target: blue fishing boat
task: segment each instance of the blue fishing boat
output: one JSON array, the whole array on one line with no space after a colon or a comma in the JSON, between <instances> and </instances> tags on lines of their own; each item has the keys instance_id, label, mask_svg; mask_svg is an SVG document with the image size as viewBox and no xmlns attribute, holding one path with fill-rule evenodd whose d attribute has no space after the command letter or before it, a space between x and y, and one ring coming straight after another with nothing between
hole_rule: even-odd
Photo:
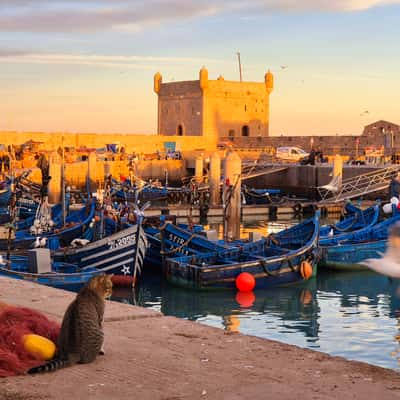
<instances>
[{"instance_id":1,"label":"blue fishing boat","mask_svg":"<svg viewBox=\"0 0 400 400\"><path fill-rule=\"evenodd\" d=\"M372 223L376 223L379 218L379 206L377 205L366 208L368 209L362 210L351 203L347 202L344 208L347 216L341 221L333 225L329 225L321 226L320 231L320 238L338 235L348 232L358 230L370 225Z\"/></svg>"},{"instance_id":2,"label":"blue fishing boat","mask_svg":"<svg viewBox=\"0 0 400 400\"><path fill-rule=\"evenodd\" d=\"M380 253L384 252L386 248L389 230L392 225L400 220L400 213L395 213L393 216L374 225L354 232L345 239L347 240L342 240L320 243L321 253L321 258L319 263L319 267L340 270L352 270L367 269L365 266L361 265L362 261L371 258L381 258Z\"/></svg>"},{"instance_id":3,"label":"blue fishing boat","mask_svg":"<svg viewBox=\"0 0 400 400\"><path fill-rule=\"evenodd\" d=\"M108 237L90 243L86 240L76 239L76 244L82 247L68 248L54 252L50 261L50 249L31 250L40 252L39 257L34 262L27 256L11 255L11 262L5 262L5 256L0 256L0 275L27 280L54 287L70 290L77 290L92 277L102 273L113 274L113 280L116 285L132 285L142 270L145 253L147 248L147 241L141 223L122 230ZM47 262L44 256L48 256Z\"/></svg>"},{"instance_id":4,"label":"blue fishing boat","mask_svg":"<svg viewBox=\"0 0 400 400\"><path fill-rule=\"evenodd\" d=\"M67 246L73 239L82 237L86 234L87 236L95 212L95 202L92 201L78 211L72 211L66 218L66 223L64 226L62 219L62 213L52 213L55 217L53 221L54 225L51 230L35 235L31 233L29 229L17 230L11 244L11 249L28 249L34 245L35 241L41 238L45 238L49 241L61 246ZM8 247L8 239L0 239L0 250L6 250Z\"/></svg>"},{"instance_id":5,"label":"blue fishing boat","mask_svg":"<svg viewBox=\"0 0 400 400\"><path fill-rule=\"evenodd\" d=\"M11 190L9 185L3 182L0 187L0 206L5 207L3 206L7 206L9 201L11 197Z\"/></svg>"},{"instance_id":6,"label":"blue fishing boat","mask_svg":"<svg viewBox=\"0 0 400 400\"><path fill-rule=\"evenodd\" d=\"M357 242L353 241L345 242L337 245L321 247L321 259L318 266L324 268L335 270L352 271L361 270L365 270L369 269L361 263L367 259L380 258L382 253L385 252L387 244L387 240L378 240L374 241L361 241Z\"/></svg>"},{"instance_id":7,"label":"blue fishing boat","mask_svg":"<svg viewBox=\"0 0 400 400\"><path fill-rule=\"evenodd\" d=\"M92 267L85 269L81 269L76 266L77 265L53 261L51 264L51 272L45 272L39 273L30 271L28 256L11 255L10 263L6 263L3 256L0 265L0 277L3 276L11 278L25 280L53 287L74 291L78 290L94 276L104 273L106 271Z\"/></svg>"},{"instance_id":8,"label":"blue fishing boat","mask_svg":"<svg viewBox=\"0 0 400 400\"><path fill-rule=\"evenodd\" d=\"M380 216L380 205L374 205L376 206L370 207L365 210L357 212L335 225L323 226L320 230L320 237L319 242L320 246L330 245L338 243L345 240L351 240L357 236L357 233L361 233L367 231L377 224Z\"/></svg>"},{"instance_id":9,"label":"blue fishing boat","mask_svg":"<svg viewBox=\"0 0 400 400\"><path fill-rule=\"evenodd\" d=\"M250 188L245 185L242 185L242 193L244 197L246 204L250 205L251 204L274 204L279 203L283 200L281 194L281 190L277 189L258 189Z\"/></svg>"},{"instance_id":10,"label":"blue fishing boat","mask_svg":"<svg viewBox=\"0 0 400 400\"><path fill-rule=\"evenodd\" d=\"M170 223L164 223L161 227L150 226L146 226L145 230L149 244L148 250L146 254L146 258L145 263L155 267L156 271L161 271L163 263L163 259L167 257L177 257L185 255L189 255L208 254L212 252L223 251L233 246L216 241L212 241L206 238L201 232L198 225L192 231L185 225L180 226Z\"/></svg>"},{"instance_id":11,"label":"blue fishing boat","mask_svg":"<svg viewBox=\"0 0 400 400\"><path fill-rule=\"evenodd\" d=\"M317 245L320 224L319 222L320 214L318 211L314 217L285 230L255 242L244 243L239 246L212 253L184 256L172 258L166 258L164 266L164 274L167 280L173 284L184 287L195 289L234 289L237 276L242 272L247 272L254 276L256 284L255 289L278 286L301 282L305 281L304 270L311 268L311 276L316 275L319 252Z\"/></svg>"},{"instance_id":12,"label":"blue fishing boat","mask_svg":"<svg viewBox=\"0 0 400 400\"><path fill-rule=\"evenodd\" d=\"M78 239L72 242L73 246L57 250L52 254L55 261L73 264L80 270L84 270L92 268L99 269L104 272L127 278L126 281L132 282L141 271L142 269L147 248L147 239L141 223L139 223L100 239L92 242L84 241Z\"/></svg>"}]
</instances>

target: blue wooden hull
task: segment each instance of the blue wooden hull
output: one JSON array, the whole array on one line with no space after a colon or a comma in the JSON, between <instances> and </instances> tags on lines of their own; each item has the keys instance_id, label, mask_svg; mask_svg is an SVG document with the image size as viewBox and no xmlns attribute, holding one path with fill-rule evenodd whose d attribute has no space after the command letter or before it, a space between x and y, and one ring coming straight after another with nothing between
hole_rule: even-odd
<instances>
[{"instance_id":1,"label":"blue wooden hull","mask_svg":"<svg viewBox=\"0 0 400 400\"><path fill-rule=\"evenodd\" d=\"M28 258L25 256L12 256L10 269L3 265L0 265L0 276L5 276L11 278L25 280L53 287L74 291L78 290L94 276L101 274L103 271L94 268L84 271L80 271L75 265L71 264L53 262L52 267L53 271L50 273L40 273L42 274L28 272Z\"/></svg>"},{"instance_id":2,"label":"blue wooden hull","mask_svg":"<svg viewBox=\"0 0 400 400\"><path fill-rule=\"evenodd\" d=\"M55 261L75 264L77 268L82 270L92 268L99 269L106 273L125 276L133 276L135 268L139 271L142 269L147 248L147 241L146 236L141 225L135 225L111 235L88 244L80 248L72 248L55 251L53 257Z\"/></svg>"},{"instance_id":3,"label":"blue wooden hull","mask_svg":"<svg viewBox=\"0 0 400 400\"><path fill-rule=\"evenodd\" d=\"M11 191L9 186L7 185L5 188L1 189L0 190L0 206L7 206L9 201L11 197Z\"/></svg>"},{"instance_id":4,"label":"blue wooden hull","mask_svg":"<svg viewBox=\"0 0 400 400\"><path fill-rule=\"evenodd\" d=\"M384 252L386 248L386 244L388 237L388 233L392 225L400 220L400 213L396 212L393 216L370 227L354 232L352 236L347 240L338 241L329 243L320 241L321 255L319 266L324 268L350 270L359 269L367 269L359 263L369 258L379 258L378 252Z\"/></svg>"},{"instance_id":5,"label":"blue wooden hull","mask_svg":"<svg viewBox=\"0 0 400 400\"><path fill-rule=\"evenodd\" d=\"M334 225L322 226L320 230L320 244L327 244L325 245L336 243L340 240L344 240L351 239L354 233L362 229L369 229L378 222L380 210L379 205L378 205L362 210L356 209L356 211L350 216ZM350 209L353 210L354 206Z\"/></svg>"},{"instance_id":6,"label":"blue wooden hull","mask_svg":"<svg viewBox=\"0 0 400 400\"><path fill-rule=\"evenodd\" d=\"M358 270L368 270L368 268L360 264L367 259L376 258L381 258L380 252L381 253L385 252L387 244L387 240L380 240L376 241L372 241L355 243L355 242L333 246L321 247L321 259L319 263L319 267L337 270L351 271Z\"/></svg>"},{"instance_id":7,"label":"blue wooden hull","mask_svg":"<svg viewBox=\"0 0 400 400\"><path fill-rule=\"evenodd\" d=\"M167 280L171 283L183 287L201 290L206 289L234 289L237 276L242 272L248 272L254 276L256 283L255 289L267 288L303 282L304 280L300 272L301 261L307 261L313 266L313 276L316 276L319 253L317 246L319 227L319 211L314 218L274 235L272 239L268 238L252 243L243 244L242 246L229 249L216 253L166 259L164 271Z\"/></svg>"},{"instance_id":8,"label":"blue wooden hull","mask_svg":"<svg viewBox=\"0 0 400 400\"><path fill-rule=\"evenodd\" d=\"M103 273L116 275L130 278L129 282L132 283L134 277L141 272L147 245L146 237L141 225L136 225L89 244L83 247L74 249L71 248L53 253L52 273L29 273L27 256L12 256L10 269L0 265L0 275L18 279L23 279L53 287L76 291L94 276Z\"/></svg>"}]
</instances>

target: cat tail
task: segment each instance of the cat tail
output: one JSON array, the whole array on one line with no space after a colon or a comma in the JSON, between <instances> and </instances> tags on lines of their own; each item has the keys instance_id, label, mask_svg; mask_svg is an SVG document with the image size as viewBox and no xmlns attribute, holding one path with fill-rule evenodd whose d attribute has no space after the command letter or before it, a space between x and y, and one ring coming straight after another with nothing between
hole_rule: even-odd
<instances>
[{"instance_id":1,"label":"cat tail","mask_svg":"<svg viewBox=\"0 0 400 400\"><path fill-rule=\"evenodd\" d=\"M53 359L45 364L35 367L32 368L27 371L28 374L33 374L46 372L50 372L63 368L67 367L71 365L71 363L69 360Z\"/></svg>"}]
</instances>

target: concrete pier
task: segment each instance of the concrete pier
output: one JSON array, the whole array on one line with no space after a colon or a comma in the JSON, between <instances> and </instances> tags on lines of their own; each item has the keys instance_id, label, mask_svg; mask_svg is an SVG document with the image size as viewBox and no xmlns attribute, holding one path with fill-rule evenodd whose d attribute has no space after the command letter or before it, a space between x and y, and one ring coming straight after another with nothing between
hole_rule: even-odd
<instances>
[{"instance_id":1,"label":"concrete pier","mask_svg":"<svg viewBox=\"0 0 400 400\"><path fill-rule=\"evenodd\" d=\"M116 302L107 302L104 327L106 356L99 356L94 363L74 366L51 373L2 379L0 387L0 399L58 400L83 399L110 400L130 399L153 400L204 399L261 400L268 399L291 400L299 396L303 399L353 399L357 400L374 399L382 400L400 398L400 375L394 371L336 357L286 344L231 332L172 317L167 317L157 312ZM65 310L76 294L30 283L0 277L0 302L33 308L46 314L52 319L60 321Z\"/></svg>"}]
</instances>

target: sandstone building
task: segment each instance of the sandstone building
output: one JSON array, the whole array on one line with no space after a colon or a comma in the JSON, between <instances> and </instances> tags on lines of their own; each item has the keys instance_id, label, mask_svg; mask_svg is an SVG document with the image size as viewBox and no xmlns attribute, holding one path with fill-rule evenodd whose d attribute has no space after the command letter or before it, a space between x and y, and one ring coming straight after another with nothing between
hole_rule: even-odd
<instances>
[{"instance_id":1,"label":"sandstone building","mask_svg":"<svg viewBox=\"0 0 400 400\"><path fill-rule=\"evenodd\" d=\"M250 82L227 81L221 76L216 80L209 80L208 71L204 66L200 71L198 80L190 81L163 83L161 73L154 74L154 90L158 97L158 135L199 136L212 140L227 137L231 139L240 138L258 138L269 137L269 96L273 89L273 75L269 70L265 75L263 83Z\"/></svg>"}]
</instances>

